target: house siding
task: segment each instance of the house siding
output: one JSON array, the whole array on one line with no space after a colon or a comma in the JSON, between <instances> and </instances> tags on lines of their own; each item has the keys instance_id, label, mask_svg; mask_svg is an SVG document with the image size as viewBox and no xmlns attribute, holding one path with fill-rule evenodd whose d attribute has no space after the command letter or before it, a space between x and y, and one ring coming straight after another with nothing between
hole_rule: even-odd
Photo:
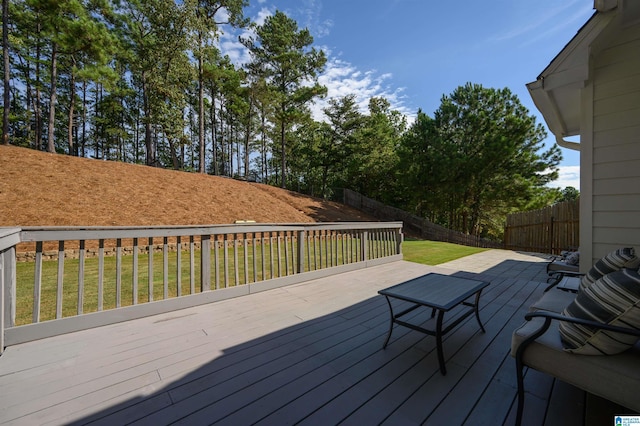
<instances>
[{"instance_id":1,"label":"house siding","mask_svg":"<svg viewBox=\"0 0 640 426\"><path fill-rule=\"evenodd\" d=\"M581 185L589 185L593 212L591 217L592 225L591 255L594 261L620 246L634 246L640 253L640 44L640 25L620 27L618 22L616 31L608 34L602 45L596 46L597 52L592 54L592 77L590 83L593 89L592 168Z\"/></svg>"}]
</instances>

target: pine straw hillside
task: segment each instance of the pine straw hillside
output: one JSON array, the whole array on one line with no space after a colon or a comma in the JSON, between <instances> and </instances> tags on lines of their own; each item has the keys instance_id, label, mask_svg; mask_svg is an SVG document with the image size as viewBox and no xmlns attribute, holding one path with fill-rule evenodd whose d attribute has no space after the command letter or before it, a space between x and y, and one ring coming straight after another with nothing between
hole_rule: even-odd
<instances>
[{"instance_id":1,"label":"pine straw hillside","mask_svg":"<svg viewBox=\"0 0 640 426\"><path fill-rule=\"evenodd\" d=\"M226 178L153 168L145 166L72 157L9 146L0 146L0 226L120 226L228 224L240 220L253 220L259 223L297 223L376 220L339 203L329 202L262 184L241 182Z\"/></svg>"}]
</instances>

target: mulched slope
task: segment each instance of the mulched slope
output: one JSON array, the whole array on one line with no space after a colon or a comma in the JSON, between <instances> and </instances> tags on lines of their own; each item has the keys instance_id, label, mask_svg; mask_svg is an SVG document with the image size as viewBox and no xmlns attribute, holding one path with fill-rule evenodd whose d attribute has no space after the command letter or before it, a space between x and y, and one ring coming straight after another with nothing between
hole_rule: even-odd
<instances>
[{"instance_id":1,"label":"mulched slope","mask_svg":"<svg viewBox=\"0 0 640 426\"><path fill-rule=\"evenodd\" d=\"M296 223L376 220L338 203L329 202L261 184L236 181L232 179L123 163L72 157L10 146L0 146L0 226L119 226L227 224L239 220L253 220L259 223Z\"/></svg>"}]
</instances>

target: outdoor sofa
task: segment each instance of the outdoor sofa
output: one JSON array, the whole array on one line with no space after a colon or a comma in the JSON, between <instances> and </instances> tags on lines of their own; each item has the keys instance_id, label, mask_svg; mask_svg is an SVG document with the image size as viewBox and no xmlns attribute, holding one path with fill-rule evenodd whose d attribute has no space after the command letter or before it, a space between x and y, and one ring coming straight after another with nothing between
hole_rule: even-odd
<instances>
[{"instance_id":1,"label":"outdoor sofa","mask_svg":"<svg viewBox=\"0 0 640 426\"><path fill-rule=\"evenodd\" d=\"M518 395L518 407L516 425L521 423L525 399L524 378L524 367L529 367L548 374L588 392L614 402L640 414L640 393L637 388L640 381L640 276L638 269L639 261L632 248L624 248L611 253L596 263L589 272L580 279L578 292L563 291L557 288L546 291L525 316L525 323L512 334L511 354L516 360ZM620 306L611 308L617 302Z\"/></svg>"},{"instance_id":2,"label":"outdoor sofa","mask_svg":"<svg viewBox=\"0 0 640 426\"><path fill-rule=\"evenodd\" d=\"M545 290L547 291L552 288L561 281L565 277L570 276L580 276L579 263L579 251L564 251L560 257L555 257L546 265L546 271L549 277L547 281L551 285Z\"/></svg>"}]
</instances>

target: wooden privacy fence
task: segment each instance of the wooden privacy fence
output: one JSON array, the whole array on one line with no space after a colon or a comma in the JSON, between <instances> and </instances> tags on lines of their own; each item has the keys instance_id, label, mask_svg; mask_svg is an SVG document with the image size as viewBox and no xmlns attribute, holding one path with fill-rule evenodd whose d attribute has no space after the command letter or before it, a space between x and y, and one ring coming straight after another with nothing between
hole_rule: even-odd
<instances>
[{"instance_id":1,"label":"wooden privacy fence","mask_svg":"<svg viewBox=\"0 0 640 426\"><path fill-rule=\"evenodd\" d=\"M352 223L284 224L256 224L166 227L0 228L0 355L5 346L51 336L194 306L401 259L402 223L398 222ZM32 261L17 262L18 252L32 249Z\"/></svg>"},{"instance_id":2,"label":"wooden privacy fence","mask_svg":"<svg viewBox=\"0 0 640 426\"><path fill-rule=\"evenodd\" d=\"M488 248L504 248L502 243L451 230L439 225L433 223L426 219L412 214L397 208L391 207L362 195L354 191L348 189L344 189L344 204L348 205L367 213L381 220L402 220L405 232L407 229L427 240L448 242L468 246Z\"/></svg>"},{"instance_id":3,"label":"wooden privacy fence","mask_svg":"<svg viewBox=\"0 0 640 426\"><path fill-rule=\"evenodd\" d=\"M541 253L558 254L564 250L577 249L579 245L579 200L558 203L543 209L512 214L508 216L505 231L505 245L506 249Z\"/></svg>"}]
</instances>

